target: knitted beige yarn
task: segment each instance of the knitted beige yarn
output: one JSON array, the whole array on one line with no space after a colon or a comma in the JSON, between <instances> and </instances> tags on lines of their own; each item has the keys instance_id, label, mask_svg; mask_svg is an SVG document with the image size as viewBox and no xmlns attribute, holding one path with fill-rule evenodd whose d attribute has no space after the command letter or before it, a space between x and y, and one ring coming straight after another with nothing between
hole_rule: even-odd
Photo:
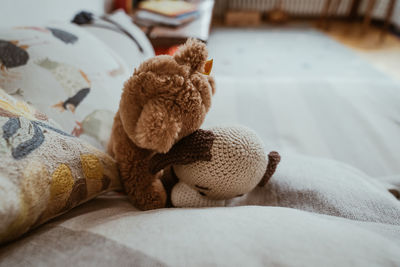
<instances>
[{"instance_id":1,"label":"knitted beige yarn","mask_svg":"<svg viewBox=\"0 0 400 267\"><path fill-rule=\"evenodd\" d=\"M197 161L193 163L185 165L172 165L176 175L180 181L172 190L171 198L172 202L175 207L191 207L214 206L220 206L224 205L224 200L243 195L254 189L263 177L266 171L268 160L261 140L254 132L247 128L243 127L215 127L207 130L214 132L215 138L212 145L211 152L212 157L211 161Z\"/></svg>"}]
</instances>

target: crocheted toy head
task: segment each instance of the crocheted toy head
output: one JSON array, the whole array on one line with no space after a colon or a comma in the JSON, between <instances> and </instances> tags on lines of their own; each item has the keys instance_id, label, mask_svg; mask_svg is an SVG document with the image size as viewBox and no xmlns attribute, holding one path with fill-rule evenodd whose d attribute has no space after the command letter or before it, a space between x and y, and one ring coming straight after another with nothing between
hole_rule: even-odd
<instances>
[{"instance_id":1,"label":"crocheted toy head","mask_svg":"<svg viewBox=\"0 0 400 267\"><path fill-rule=\"evenodd\" d=\"M187 207L220 206L224 205L224 200L240 196L253 190L257 185L262 186L266 184L275 171L280 159L279 152L270 152L267 160L262 141L254 132L244 127L230 127L222 128L218 127L207 130L199 130L181 140L166 154L157 154L152 158L150 166L153 173L172 164L172 171L180 181L174 187L171 194L172 204L176 207Z\"/></svg>"}]
</instances>

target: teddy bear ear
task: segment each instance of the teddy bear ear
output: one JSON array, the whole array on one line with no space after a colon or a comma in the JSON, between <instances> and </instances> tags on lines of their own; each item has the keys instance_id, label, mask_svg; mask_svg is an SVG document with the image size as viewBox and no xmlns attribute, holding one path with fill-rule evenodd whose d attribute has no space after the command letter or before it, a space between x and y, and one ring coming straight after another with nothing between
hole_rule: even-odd
<instances>
[{"instance_id":1,"label":"teddy bear ear","mask_svg":"<svg viewBox=\"0 0 400 267\"><path fill-rule=\"evenodd\" d=\"M266 171L263 177L259 183L258 186L262 187L263 186L266 184L275 172L278 164L279 164L281 158L279 153L275 151L273 151L268 154L268 163Z\"/></svg>"},{"instance_id":2,"label":"teddy bear ear","mask_svg":"<svg viewBox=\"0 0 400 267\"><path fill-rule=\"evenodd\" d=\"M185 45L180 46L174 55L174 59L175 59L177 63L184 65L190 66L192 70L202 72L208 56L208 52L205 44L197 39L191 38L186 41Z\"/></svg>"},{"instance_id":3,"label":"teddy bear ear","mask_svg":"<svg viewBox=\"0 0 400 267\"><path fill-rule=\"evenodd\" d=\"M193 163L199 161L211 161L212 157L211 151L215 138L214 132L200 129L185 137L178 142L165 154L161 153L156 154L151 158L150 162L149 171L153 174L155 174L168 166L173 165L185 165Z\"/></svg>"}]
</instances>

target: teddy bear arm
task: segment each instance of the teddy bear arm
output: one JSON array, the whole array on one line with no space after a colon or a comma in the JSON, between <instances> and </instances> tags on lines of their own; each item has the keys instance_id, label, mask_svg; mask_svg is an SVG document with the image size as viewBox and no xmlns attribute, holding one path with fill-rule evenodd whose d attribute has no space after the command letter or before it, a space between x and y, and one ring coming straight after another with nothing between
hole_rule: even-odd
<instances>
[{"instance_id":1,"label":"teddy bear arm","mask_svg":"<svg viewBox=\"0 0 400 267\"><path fill-rule=\"evenodd\" d=\"M124 189L129 199L134 206L142 210L147 210L160 208L164 208L166 205L167 197L165 189L160 179L162 173L160 172L154 175L148 171L148 161L138 159L145 155L139 151L132 151L128 156L136 155L136 161L128 157L119 160L119 167L121 179Z\"/></svg>"},{"instance_id":2,"label":"teddy bear arm","mask_svg":"<svg viewBox=\"0 0 400 267\"><path fill-rule=\"evenodd\" d=\"M142 210L146 210L165 207L167 198L165 190L160 180L159 179L160 173L153 175L148 171L149 165L149 157L151 156L152 152L148 150L142 149L133 144L129 138L123 130L122 125L119 118L117 116L115 120L109 148L109 154L111 151L119 165L120 176L123 187L133 205Z\"/></svg>"},{"instance_id":3,"label":"teddy bear arm","mask_svg":"<svg viewBox=\"0 0 400 267\"><path fill-rule=\"evenodd\" d=\"M171 199L173 206L178 207L218 207L226 205L224 200L213 200L201 195L199 192L193 189L189 186L183 182L179 182L173 187L171 195Z\"/></svg>"}]
</instances>

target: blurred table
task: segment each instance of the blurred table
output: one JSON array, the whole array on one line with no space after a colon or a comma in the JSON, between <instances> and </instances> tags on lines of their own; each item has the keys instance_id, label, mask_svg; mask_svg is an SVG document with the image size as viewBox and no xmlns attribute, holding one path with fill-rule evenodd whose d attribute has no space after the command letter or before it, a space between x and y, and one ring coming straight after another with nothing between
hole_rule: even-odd
<instances>
[{"instance_id":1,"label":"blurred table","mask_svg":"<svg viewBox=\"0 0 400 267\"><path fill-rule=\"evenodd\" d=\"M325 0L322 12L321 21L321 26L328 30L330 24L330 19L335 16L338 8L343 0ZM389 0L386 9L383 19L383 27L381 33L381 41L388 31L396 2L398 0ZM377 2L376 0L366 0L366 7L365 14L363 20L363 25L361 31L362 35L367 31L371 23L372 16ZM357 19L359 9L362 3L362 0L351 0L348 10L347 19L352 20Z\"/></svg>"},{"instance_id":2,"label":"blurred table","mask_svg":"<svg viewBox=\"0 0 400 267\"><path fill-rule=\"evenodd\" d=\"M199 15L196 19L188 23L178 27L170 27L158 25L147 26L142 28L146 33L151 42L154 47L168 47L176 45L183 44L187 39L191 37L199 39L205 42L207 42L209 35L211 25L213 9L214 5L214 0L193 0L188 2L194 3L198 5Z\"/></svg>"},{"instance_id":3,"label":"blurred table","mask_svg":"<svg viewBox=\"0 0 400 267\"><path fill-rule=\"evenodd\" d=\"M388 32L391 21L391 19L393 15L394 8L397 0L389 0L386 8L386 12L385 14L383 27L381 31L380 39L383 40L387 33ZM363 23L362 32L363 33L365 33L368 29L371 23L371 20L373 12L377 2L376 0L368 0L367 5L367 7Z\"/></svg>"}]
</instances>

